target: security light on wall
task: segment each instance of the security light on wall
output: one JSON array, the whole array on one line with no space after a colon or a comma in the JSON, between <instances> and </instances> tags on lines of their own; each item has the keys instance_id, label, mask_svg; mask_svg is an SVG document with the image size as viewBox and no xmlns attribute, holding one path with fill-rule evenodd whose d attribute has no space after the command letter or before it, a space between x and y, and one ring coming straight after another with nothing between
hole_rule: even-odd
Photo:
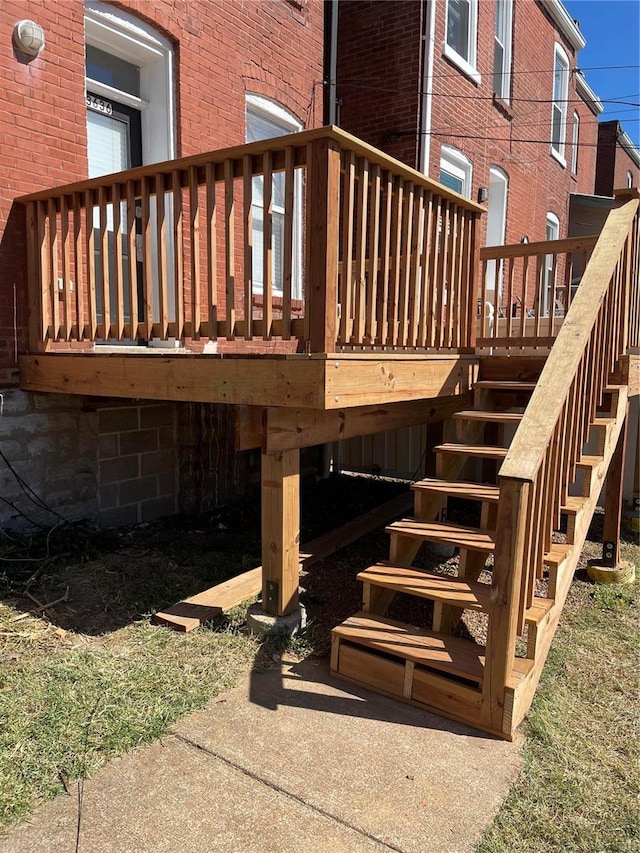
<instances>
[{"instance_id":1,"label":"security light on wall","mask_svg":"<svg viewBox=\"0 0 640 853\"><path fill-rule=\"evenodd\" d=\"M24 18L16 23L13 30L13 42L16 49L26 55L33 58L37 57L45 46L45 35L42 27L33 21Z\"/></svg>"}]
</instances>

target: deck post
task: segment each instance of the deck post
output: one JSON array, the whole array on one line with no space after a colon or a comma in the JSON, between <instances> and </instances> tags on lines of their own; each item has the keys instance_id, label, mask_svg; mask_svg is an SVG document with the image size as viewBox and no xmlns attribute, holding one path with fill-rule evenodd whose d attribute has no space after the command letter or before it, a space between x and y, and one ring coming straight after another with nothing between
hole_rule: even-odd
<instances>
[{"instance_id":1,"label":"deck post","mask_svg":"<svg viewBox=\"0 0 640 853\"><path fill-rule=\"evenodd\" d=\"M299 449L262 455L262 609L271 616L282 616L292 613L298 606L300 500L299 495Z\"/></svg>"},{"instance_id":2,"label":"deck post","mask_svg":"<svg viewBox=\"0 0 640 853\"><path fill-rule=\"evenodd\" d=\"M306 198L307 224L305 334L310 352L330 353L335 351L337 333L339 213L340 149L337 142L328 137L309 143L307 156L308 176Z\"/></svg>"},{"instance_id":3,"label":"deck post","mask_svg":"<svg viewBox=\"0 0 640 853\"><path fill-rule=\"evenodd\" d=\"M495 553L493 576L492 603L490 608L483 683L482 724L496 731L503 731L505 689L512 672L517 632L520 594L525 556L525 533L529 520L527 514L530 482L500 477L500 496L498 510L497 528L500 532Z\"/></svg>"},{"instance_id":4,"label":"deck post","mask_svg":"<svg viewBox=\"0 0 640 853\"><path fill-rule=\"evenodd\" d=\"M620 530L622 517L623 484L628 418L628 411L621 429L615 450L610 463L606 479L604 516L602 546L602 565L608 567L616 567L620 561Z\"/></svg>"}]
</instances>

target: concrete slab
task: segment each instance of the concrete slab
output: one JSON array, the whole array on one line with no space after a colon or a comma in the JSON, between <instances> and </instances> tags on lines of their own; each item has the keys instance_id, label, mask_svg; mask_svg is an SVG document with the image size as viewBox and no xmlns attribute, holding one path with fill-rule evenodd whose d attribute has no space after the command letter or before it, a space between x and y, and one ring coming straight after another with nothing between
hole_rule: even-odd
<instances>
[{"instance_id":1,"label":"concrete slab","mask_svg":"<svg viewBox=\"0 0 640 853\"><path fill-rule=\"evenodd\" d=\"M472 850L485 825L491 821L519 768L519 744L495 740L465 727L330 679L326 663L311 661L277 664L267 672L253 673L247 683L213 701L205 710L182 720L169 738L112 762L84 785L79 853L193 853L208 849L228 853L285 853L319 849L326 853L465 853ZM0 853L53 853L76 850L78 797L62 796L38 809L29 823L12 830L0 840Z\"/></svg>"},{"instance_id":2,"label":"concrete slab","mask_svg":"<svg viewBox=\"0 0 640 853\"><path fill-rule=\"evenodd\" d=\"M464 726L330 678L326 663L310 660L291 665L284 663L266 672L252 674L249 684L226 695L204 711L190 716L177 726L177 733L242 768L249 768L265 781L294 793L306 803L405 853L463 853L472 849L486 825L490 823L520 768L520 739L508 744Z\"/></svg>"}]
</instances>

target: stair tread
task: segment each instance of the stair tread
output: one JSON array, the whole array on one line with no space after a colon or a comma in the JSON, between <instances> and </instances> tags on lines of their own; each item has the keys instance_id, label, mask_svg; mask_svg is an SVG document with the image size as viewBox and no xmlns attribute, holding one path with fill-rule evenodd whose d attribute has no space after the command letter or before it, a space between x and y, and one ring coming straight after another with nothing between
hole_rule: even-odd
<instances>
[{"instance_id":1,"label":"stair tread","mask_svg":"<svg viewBox=\"0 0 640 853\"><path fill-rule=\"evenodd\" d=\"M454 413L452 418L460 420L475 420L500 423L518 423L522 418L522 413L506 412L501 412L477 410L468 410Z\"/></svg>"},{"instance_id":2,"label":"stair tread","mask_svg":"<svg viewBox=\"0 0 640 853\"><path fill-rule=\"evenodd\" d=\"M391 523L386 529L386 533L425 539L473 551L492 552L495 548L495 532L487 530L446 522L426 522L422 520L410 517Z\"/></svg>"},{"instance_id":3,"label":"stair tread","mask_svg":"<svg viewBox=\"0 0 640 853\"><path fill-rule=\"evenodd\" d=\"M569 496L565 501L561 507L561 512L565 514L572 515L576 514L582 510L586 502L586 498L581 496Z\"/></svg>"},{"instance_id":4,"label":"stair tread","mask_svg":"<svg viewBox=\"0 0 640 853\"><path fill-rule=\"evenodd\" d=\"M528 623L537 624L545 618L554 605L555 603L554 599L548 598L534 598L533 601L532 606L525 611L525 621Z\"/></svg>"},{"instance_id":5,"label":"stair tread","mask_svg":"<svg viewBox=\"0 0 640 853\"><path fill-rule=\"evenodd\" d=\"M602 457L593 455L583 455L576 463L576 467L587 468L592 468L598 465L602 462Z\"/></svg>"},{"instance_id":6,"label":"stair tread","mask_svg":"<svg viewBox=\"0 0 640 853\"><path fill-rule=\"evenodd\" d=\"M439 601L456 606L475 610L484 611L489 607L491 590L489 585L476 582L470 582L456 576L444 575L416 568L396 565L388 561L381 561L357 574L357 580L408 594Z\"/></svg>"},{"instance_id":7,"label":"stair tread","mask_svg":"<svg viewBox=\"0 0 640 853\"><path fill-rule=\"evenodd\" d=\"M511 391L515 390L530 391L534 391L537 382L514 380L480 380L475 383L473 387L490 390L507 390Z\"/></svg>"},{"instance_id":8,"label":"stair tread","mask_svg":"<svg viewBox=\"0 0 640 853\"><path fill-rule=\"evenodd\" d=\"M364 612L358 612L333 629L333 634L344 640L385 653L480 683L482 679L484 668L484 648L469 641L434 632L394 620Z\"/></svg>"},{"instance_id":9,"label":"stair tread","mask_svg":"<svg viewBox=\"0 0 640 853\"><path fill-rule=\"evenodd\" d=\"M411 485L411 489L419 491L421 490L445 493L453 497L490 502L496 502L499 497L499 487L491 484L462 481L455 481L441 480L434 478L426 478Z\"/></svg>"},{"instance_id":10,"label":"stair tread","mask_svg":"<svg viewBox=\"0 0 640 853\"><path fill-rule=\"evenodd\" d=\"M558 566L566 558L571 547L572 546L567 544L553 543L549 551L544 554L543 561L545 564Z\"/></svg>"},{"instance_id":11,"label":"stair tread","mask_svg":"<svg viewBox=\"0 0 640 853\"><path fill-rule=\"evenodd\" d=\"M451 442L439 445L434 448L435 452L452 453L463 453L469 456L474 456L486 458L505 459L508 448L486 445L465 445Z\"/></svg>"}]
</instances>

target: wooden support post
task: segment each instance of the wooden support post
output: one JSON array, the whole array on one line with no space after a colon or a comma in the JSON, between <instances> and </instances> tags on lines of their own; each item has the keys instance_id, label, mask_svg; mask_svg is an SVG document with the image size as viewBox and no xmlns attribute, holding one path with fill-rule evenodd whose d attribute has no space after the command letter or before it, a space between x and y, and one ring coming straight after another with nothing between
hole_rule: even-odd
<instances>
[{"instance_id":1,"label":"wooden support post","mask_svg":"<svg viewBox=\"0 0 640 853\"><path fill-rule=\"evenodd\" d=\"M499 532L495 556L485 662L485 671L483 681L482 724L496 731L502 731L505 689L513 667L518 620L520 595L525 547L525 532L529 523L527 508L530 483L512 479L501 478L497 525Z\"/></svg>"},{"instance_id":2,"label":"wooden support post","mask_svg":"<svg viewBox=\"0 0 640 853\"><path fill-rule=\"evenodd\" d=\"M306 303L305 309L306 337L311 352L329 353L335 351L337 331L337 310L340 154L339 145L331 139L319 139L308 146L307 218Z\"/></svg>"},{"instance_id":3,"label":"wooden support post","mask_svg":"<svg viewBox=\"0 0 640 853\"><path fill-rule=\"evenodd\" d=\"M262 607L269 615L280 616L290 614L298 605L299 547L300 504L299 493L299 449L262 455Z\"/></svg>"},{"instance_id":4,"label":"wooden support post","mask_svg":"<svg viewBox=\"0 0 640 853\"><path fill-rule=\"evenodd\" d=\"M627 415L620 432L615 450L609 466L606 481L602 552L602 564L607 567L616 567L620 561L620 530L622 514L623 481L628 419L628 406Z\"/></svg>"}]
</instances>

